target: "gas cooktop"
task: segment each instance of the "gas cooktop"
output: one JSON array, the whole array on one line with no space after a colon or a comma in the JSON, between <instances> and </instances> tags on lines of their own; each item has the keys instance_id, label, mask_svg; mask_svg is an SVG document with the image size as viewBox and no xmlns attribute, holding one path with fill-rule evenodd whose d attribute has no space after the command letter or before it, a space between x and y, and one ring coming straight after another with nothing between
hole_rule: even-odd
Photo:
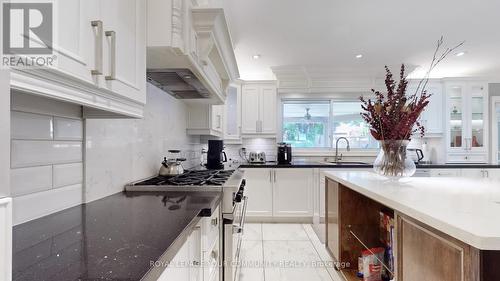
<instances>
[{"instance_id":1,"label":"gas cooktop","mask_svg":"<svg viewBox=\"0 0 500 281\"><path fill-rule=\"evenodd\" d=\"M181 175L171 176L158 176L151 178L138 182L132 184L132 186L222 186L229 178L233 174L234 170L193 170L191 171L187 171Z\"/></svg>"}]
</instances>

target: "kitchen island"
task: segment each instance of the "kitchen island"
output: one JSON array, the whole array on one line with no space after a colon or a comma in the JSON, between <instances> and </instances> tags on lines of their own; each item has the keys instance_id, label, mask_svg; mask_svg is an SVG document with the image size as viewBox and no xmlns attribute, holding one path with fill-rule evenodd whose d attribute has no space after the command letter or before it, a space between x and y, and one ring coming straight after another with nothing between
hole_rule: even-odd
<instances>
[{"instance_id":1,"label":"kitchen island","mask_svg":"<svg viewBox=\"0 0 500 281\"><path fill-rule=\"evenodd\" d=\"M394 218L394 243L393 248L395 257L394 270L398 280L410 281L415 280L439 281L454 280L499 280L500 272L497 265L500 261L500 224L498 218L500 211L500 187L498 182L488 179L449 178L445 177L410 178L393 181L370 172L326 171L326 202L327 248L337 261L349 265L341 269L349 280L358 280L353 273L357 270L357 260L365 246L371 248L380 246L380 211Z\"/></svg>"},{"instance_id":2,"label":"kitchen island","mask_svg":"<svg viewBox=\"0 0 500 281\"><path fill-rule=\"evenodd\" d=\"M155 279L172 259L201 219L215 213L221 199L221 192L168 192L128 193L122 192L85 204L64 210L14 227L13 232L13 280L140 280L144 278ZM161 262L161 266L151 266L156 261Z\"/></svg>"}]
</instances>

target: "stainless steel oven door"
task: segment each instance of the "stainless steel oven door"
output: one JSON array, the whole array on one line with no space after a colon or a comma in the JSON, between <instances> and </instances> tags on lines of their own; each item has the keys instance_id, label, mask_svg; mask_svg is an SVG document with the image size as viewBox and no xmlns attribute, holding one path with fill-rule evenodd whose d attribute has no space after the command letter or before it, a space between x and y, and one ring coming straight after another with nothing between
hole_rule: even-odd
<instances>
[{"instance_id":1,"label":"stainless steel oven door","mask_svg":"<svg viewBox=\"0 0 500 281\"><path fill-rule=\"evenodd\" d=\"M224 219L224 281L237 281L238 279L240 266L241 266L239 257L241 249L242 237L244 230L247 204L248 200L246 196L241 201L235 204L233 219Z\"/></svg>"}]
</instances>

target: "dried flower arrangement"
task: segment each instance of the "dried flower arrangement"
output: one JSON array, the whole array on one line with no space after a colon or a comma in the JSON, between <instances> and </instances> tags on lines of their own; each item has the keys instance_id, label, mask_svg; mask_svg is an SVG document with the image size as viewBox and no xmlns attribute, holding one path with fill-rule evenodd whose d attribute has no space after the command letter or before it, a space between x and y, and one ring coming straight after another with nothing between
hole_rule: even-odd
<instances>
[{"instance_id":1,"label":"dried flower arrangement","mask_svg":"<svg viewBox=\"0 0 500 281\"><path fill-rule=\"evenodd\" d=\"M360 97L363 111L361 114L363 118L370 126L370 130L373 137L378 140L409 140L414 132L419 131L422 137L425 133L425 128L418 120L420 115L428 104L431 94L428 94L426 88L432 70L449 54L464 44L464 41L452 48L446 48L439 56L438 54L443 44L443 36L438 41L431 64L425 76L421 79L415 92L411 95L407 95L407 88L408 82L406 78L404 63L401 67L399 84L395 82L392 74L389 68L385 66L386 73L385 84L388 93L384 93L372 89L371 91L375 96L375 100L367 99Z\"/></svg>"},{"instance_id":2,"label":"dried flower arrangement","mask_svg":"<svg viewBox=\"0 0 500 281\"><path fill-rule=\"evenodd\" d=\"M431 72L446 56L464 44L464 41L452 48L446 48L442 53L438 55L443 44L443 36L438 41L431 64L425 76L420 80L415 92L409 95L407 93L408 82L406 78L404 64L402 64L399 77L399 82L396 83L389 68L385 66L386 73L385 82L387 92L383 93L373 89L371 90L375 97L374 100L360 97L362 110L361 117L369 124L371 134L375 139L381 141L381 151L374 164L375 171L386 176L396 177L412 175L415 171L415 165L406 159L406 146L413 134L419 132L422 137L425 135L425 128L419 121L419 117L429 103L429 99L432 95L427 92L426 87L428 83ZM413 168L408 168L409 165L413 165Z\"/></svg>"}]
</instances>

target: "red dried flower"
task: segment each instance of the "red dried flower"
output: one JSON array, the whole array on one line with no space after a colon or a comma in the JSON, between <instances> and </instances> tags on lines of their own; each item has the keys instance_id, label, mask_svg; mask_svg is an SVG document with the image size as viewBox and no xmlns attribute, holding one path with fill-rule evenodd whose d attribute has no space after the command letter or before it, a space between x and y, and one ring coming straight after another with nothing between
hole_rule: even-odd
<instances>
[{"instance_id":1,"label":"red dried flower","mask_svg":"<svg viewBox=\"0 0 500 281\"><path fill-rule=\"evenodd\" d=\"M386 73L385 84L387 91L385 94L373 89L371 90L375 97L373 102L371 98L367 100L363 97L359 97L362 103L361 107L365 111L361 113L362 118L369 124L371 133L374 138L378 140L409 140L414 133L419 132L423 138L425 133L425 129L418 120L420 115L428 104L430 95L424 88L419 94L415 93L408 96L406 92L408 82L405 76L405 67L403 63L401 67L399 84L393 80L391 71L385 66Z\"/></svg>"}]
</instances>

